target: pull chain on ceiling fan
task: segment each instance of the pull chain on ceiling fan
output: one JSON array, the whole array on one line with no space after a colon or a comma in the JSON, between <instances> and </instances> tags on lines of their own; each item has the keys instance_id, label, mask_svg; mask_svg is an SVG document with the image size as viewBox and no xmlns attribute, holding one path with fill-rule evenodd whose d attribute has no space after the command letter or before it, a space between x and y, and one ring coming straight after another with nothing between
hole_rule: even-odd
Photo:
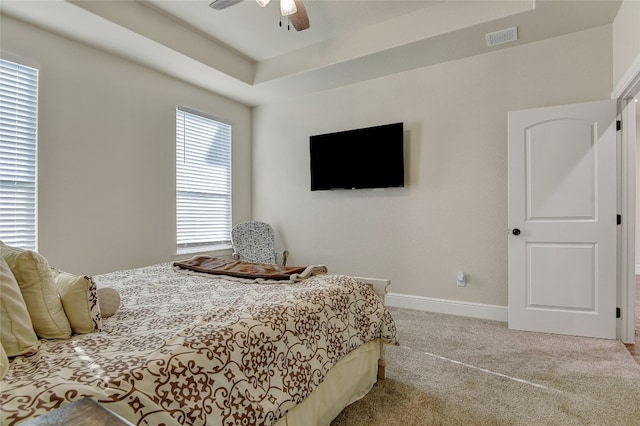
<instances>
[{"instance_id":1,"label":"pull chain on ceiling fan","mask_svg":"<svg viewBox=\"0 0 640 426\"><path fill-rule=\"evenodd\" d=\"M310 27L310 24L308 16L302 0L280 0L280 8L282 16L287 16L290 22L298 32ZM239 3L243 0L214 0L209 6L214 9L221 10ZM267 6L271 0L255 0L259 5L263 7Z\"/></svg>"}]
</instances>

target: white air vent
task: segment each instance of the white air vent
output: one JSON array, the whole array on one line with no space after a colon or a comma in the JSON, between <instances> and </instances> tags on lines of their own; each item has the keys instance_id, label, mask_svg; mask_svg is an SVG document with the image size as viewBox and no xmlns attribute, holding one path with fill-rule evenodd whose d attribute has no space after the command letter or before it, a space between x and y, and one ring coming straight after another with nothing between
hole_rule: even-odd
<instances>
[{"instance_id":1,"label":"white air vent","mask_svg":"<svg viewBox=\"0 0 640 426\"><path fill-rule=\"evenodd\" d=\"M498 31L492 33L486 34L486 42L489 47L498 45L517 40L517 27L507 29Z\"/></svg>"}]
</instances>

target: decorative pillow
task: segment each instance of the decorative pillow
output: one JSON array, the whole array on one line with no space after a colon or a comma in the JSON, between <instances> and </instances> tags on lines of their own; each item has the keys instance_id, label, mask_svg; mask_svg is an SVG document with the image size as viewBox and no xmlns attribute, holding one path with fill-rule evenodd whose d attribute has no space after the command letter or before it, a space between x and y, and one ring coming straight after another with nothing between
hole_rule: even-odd
<instances>
[{"instance_id":1,"label":"decorative pillow","mask_svg":"<svg viewBox=\"0 0 640 426\"><path fill-rule=\"evenodd\" d=\"M116 289L110 288L99 288L98 291L98 297L102 318L106 318L110 317L115 314L115 313L119 307L121 299L119 294Z\"/></svg>"},{"instance_id":2,"label":"decorative pillow","mask_svg":"<svg viewBox=\"0 0 640 426\"><path fill-rule=\"evenodd\" d=\"M19 355L35 353L37 350L38 339L34 330L31 319L19 287L13 274L4 259L0 256L0 289L1 309L0 313L1 321L0 339L5 356L13 357Z\"/></svg>"},{"instance_id":3,"label":"decorative pillow","mask_svg":"<svg viewBox=\"0 0 640 426\"><path fill-rule=\"evenodd\" d=\"M0 244L0 254L9 266L19 286L33 324L34 330L39 337L50 339L65 339L71 337L71 328L63 309L62 304L55 287L47 260L38 253L28 250L24 250Z\"/></svg>"},{"instance_id":4,"label":"decorative pillow","mask_svg":"<svg viewBox=\"0 0 640 426\"><path fill-rule=\"evenodd\" d=\"M6 353L2 345L0 345L0 380L3 379L9 367L9 361Z\"/></svg>"},{"instance_id":5,"label":"decorative pillow","mask_svg":"<svg viewBox=\"0 0 640 426\"><path fill-rule=\"evenodd\" d=\"M72 331L77 334L84 334L102 330L102 320L98 301L97 288L95 283L91 277L85 276L79 276L53 269L52 274L58 294L59 294L65 314L71 326Z\"/></svg>"}]
</instances>

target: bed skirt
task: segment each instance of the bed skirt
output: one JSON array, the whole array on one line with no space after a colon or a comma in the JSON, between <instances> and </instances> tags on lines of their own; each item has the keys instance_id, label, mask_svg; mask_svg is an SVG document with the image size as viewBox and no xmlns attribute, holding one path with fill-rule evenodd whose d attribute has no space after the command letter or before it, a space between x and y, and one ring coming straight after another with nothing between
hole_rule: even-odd
<instances>
[{"instance_id":1,"label":"bed skirt","mask_svg":"<svg viewBox=\"0 0 640 426\"><path fill-rule=\"evenodd\" d=\"M348 405L362 398L370 391L377 380L378 372L378 362L382 357L381 353L382 345L379 339L365 344L348 354L328 371L323 382L301 403L292 408L285 416L279 419L275 426L295 426L304 424L327 425Z\"/></svg>"}]
</instances>

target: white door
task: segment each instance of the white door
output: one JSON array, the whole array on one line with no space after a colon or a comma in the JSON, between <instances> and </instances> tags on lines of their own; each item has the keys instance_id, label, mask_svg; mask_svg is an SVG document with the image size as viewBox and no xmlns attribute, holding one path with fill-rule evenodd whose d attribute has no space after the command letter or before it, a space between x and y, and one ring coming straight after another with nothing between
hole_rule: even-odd
<instances>
[{"instance_id":1,"label":"white door","mask_svg":"<svg viewBox=\"0 0 640 426\"><path fill-rule=\"evenodd\" d=\"M606 338L616 338L616 225L616 101L600 101L587 103L509 112L508 117L509 240L508 251L509 327L514 329Z\"/></svg>"}]
</instances>

